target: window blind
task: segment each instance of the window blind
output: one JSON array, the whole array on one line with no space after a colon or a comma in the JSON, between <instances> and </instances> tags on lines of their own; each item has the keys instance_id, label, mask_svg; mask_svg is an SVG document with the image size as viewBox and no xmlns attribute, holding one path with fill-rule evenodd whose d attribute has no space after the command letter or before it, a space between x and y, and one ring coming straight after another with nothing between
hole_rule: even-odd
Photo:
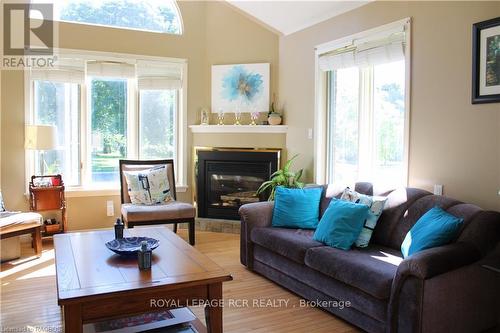
<instances>
[{"instance_id":1,"label":"window blind","mask_svg":"<svg viewBox=\"0 0 500 333\"><path fill-rule=\"evenodd\" d=\"M107 61L88 61L86 65L87 65L87 75L90 76L109 77L127 79L136 77L136 72L135 65L130 63Z\"/></svg>"},{"instance_id":2,"label":"window blind","mask_svg":"<svg viewBox=\"0 0 500 333\"><path fill-rule=\"evenodd\" d=\"M138 61L137 66L137 71L138 85L139 89L149 89L153 90L172 89L180 89L182 86L182 64L178 63L163 63L151 61Z\"/></svg>"},{"instance_id":3,"label":"window blind","mask_svg":"<svg viewBox=\"0 0 500 333\"><path fill-rule=\"evenodd\" d=\"M406 35L403 27L396 30L387 31L367 39L352 40L347 44L319 56L318 62L320 70L325 71L329 71L343 68L356 67L362 67L392 62L404 59L405 43Z\"/></svg>"},{"instance_id":4,"label":"window blind","mask_svg":"<svg viewBox=\"0 0 500 333\"><path fill-rule=\"evenodd\" d=\"M85 61L81 59L75 59L59 58L55 64L55 68L45 69L32 69L30 75L31 79L35 80L54 81L68 83L75 83L80 84L84 82L85 78Z\"/></svg>"}]
</instances>

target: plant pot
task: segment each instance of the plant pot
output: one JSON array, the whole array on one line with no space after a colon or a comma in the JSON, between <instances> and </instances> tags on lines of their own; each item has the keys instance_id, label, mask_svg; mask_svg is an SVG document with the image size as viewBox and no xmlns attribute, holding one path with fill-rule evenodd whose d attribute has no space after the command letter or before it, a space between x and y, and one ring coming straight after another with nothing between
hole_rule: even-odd
<instances>
[{"instance_id":1,"label":"plant pot","mask_svg":"<svg viewBox=\"0 0 500 333\"><path fill-rule=\"evenodd\" d=\"M268 123L271 125L280 125L282 121L281 115L276 113L271 113L268 118Z\"/></svg>"}]
</instances>

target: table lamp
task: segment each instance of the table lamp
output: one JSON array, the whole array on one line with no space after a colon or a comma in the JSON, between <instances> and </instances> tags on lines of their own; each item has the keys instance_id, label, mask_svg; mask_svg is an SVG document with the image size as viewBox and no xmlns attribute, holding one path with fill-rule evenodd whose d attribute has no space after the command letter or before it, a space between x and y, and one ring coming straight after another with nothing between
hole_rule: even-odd
<instances>
[{"instance_id":1,"label":"table lamp","mask_svg":"<svg viewBox=\"0 0 500 333\"><path fill-rule=\"evenodd\" d=\"M55 149L57 146L57 131L55 126L49 125L26 125L25 130L25 148L29 150L36 150L41 151L40 162L40 166L41 176L45 175L45 157L44 155L45 151Z\"/></svg>"}]
</instances>

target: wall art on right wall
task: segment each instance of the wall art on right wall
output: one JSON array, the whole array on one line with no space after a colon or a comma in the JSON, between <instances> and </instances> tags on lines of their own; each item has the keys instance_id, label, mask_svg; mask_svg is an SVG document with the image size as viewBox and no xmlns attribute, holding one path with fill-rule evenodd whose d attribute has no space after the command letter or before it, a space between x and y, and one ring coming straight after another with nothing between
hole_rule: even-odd
<instances>
[{"instance_id":1,"label":"wall art on right wall","mask_svg":"<svg viewBox=\"0 0 500 333\"><path fill-rule=\"evenodd\" d=\"M473 41L472 68L472 104L483 103L487 103L500 102L500 17L489 20L477 23L473 25L473 33L472 37Z\"/></svg>"}]
</instances>

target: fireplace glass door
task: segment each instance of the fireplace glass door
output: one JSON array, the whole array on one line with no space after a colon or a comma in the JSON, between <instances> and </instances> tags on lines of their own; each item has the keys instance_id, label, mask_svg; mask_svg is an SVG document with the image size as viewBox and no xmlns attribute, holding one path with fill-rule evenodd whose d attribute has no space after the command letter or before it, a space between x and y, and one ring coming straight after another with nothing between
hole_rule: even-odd
<instances>
[{"instance_id":1,"label":"fireplace glass door","mask_svg":"<svg viewBox=\"0 0 500 333\"><path fill-rule=\"evenodd\" d=\"M277 153L247 152L243 151L233 152L235 151L198 152L198 195L197 199L198 207L198 215L201 217L207 217L231 219L239 219L238 210L241 205L262 201L267 199L266 194L258 196L256 192L263 182L267 181L272 173L277 169Z\"/></svg>"}]
</instances>

